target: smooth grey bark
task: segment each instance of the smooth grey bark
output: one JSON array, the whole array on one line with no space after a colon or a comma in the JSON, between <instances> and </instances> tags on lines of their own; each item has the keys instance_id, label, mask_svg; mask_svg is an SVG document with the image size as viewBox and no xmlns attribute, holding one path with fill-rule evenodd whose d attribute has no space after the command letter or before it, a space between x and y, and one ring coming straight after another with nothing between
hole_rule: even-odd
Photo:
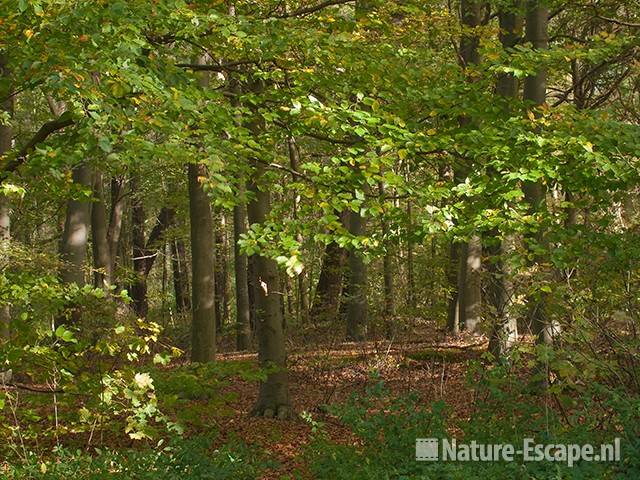
<instances>
[{"instance_id":1,"label":"smooth grey bark","mask_svg":"<svg viewBox=\"0 0 640 480\"><path fill-rule=\"evenodd\" d=\"M450 262L458 268L456 277L449 275L449 280L452 293L449 300L448 319L448 328L450 333L456 334L463 328L472 333L476 331L480 323L481 311L481 260L482 254L481 239L474 234L469 242L453 243L450 248ZM480 62L479 45L479 38L475 32L466 31L478 27L481 22L481 10L482 2L475 0L461 0L461 20L464 30L460 42L460 61L464 70ZM454 173L454 178L456 182L460 183L465 181L469 167L458 167ZM459 119L461 127L471 125L472 119L466 116Z\"/></svg>"},{"instance_id":2,"label":"smooth grey bark","mask_svg":"<svg viewBox=\"0 0 640 480\"><path fill-rule=\"evenodd\" d=\"M502 358L508 355L510 350L517 340L518 336L517 320L512 310L514 291L512 279L514 274L508 266L508 257L515 248L513 235L508 235L504 238L496 241L495 246L488 252L492 259L489 263L489 271L490 279L488 287L488 297L495 315L495 321L490 335L489 350L496 358ZM499 12L500 40L505 51L514 47L521 41L523 28L523 18L518 12L521 1L514 1L511 10ZM519 83L517 77L508 73L503 73L498 76L496 86L496 95L506 99L514 98L518 95ZM509 112L508 99L504 106Z\"/></svg>"},{"instance_id":3,"label":"smooth grey bark","mask_svg":"<svg viewBox=\"0 0 640 480\"><path fill-rule=\"evenodd\" d=\"M348 273L347 277L348 285L347 289L348 293L346 300L346 312L347 340L354 341L362 341L366 339L368 324L368 297L367 293L368 283L368 276L367 265L365 264L363 254L354 249L349 251L348 262ZM356 236L363 236L365 227L365 220L359 212L350 211L348 229L350 234Z\"/></svg>"},{"instance_id":4,"label":"smooth grey bark","mask_svg":"<svg viewBox=\"0 0 640 480\"><path fill-rule=\"evenodd\" d=\"M474 235L470 239L466 247L466 264L464 268L466 267L464 328L469 333L478 333L482 316L481 297L482 287L481 283L482 253L482 243L480 237Z\"/></svg>"},{"instance_id":5,"label":"smooth grey bark","mask_svg":"<svg viewBox=\"0 0 640 480\"><path fill-rule=\"evenodd\" d=\"M60 248L61 258L64 263L62 268L61 277L63 284L68 285L75 283L79 286L85 286L85 264L87 252L90 224L90 218L91 202L90 198L70 199L67 204L65 223ZM88 189L92 188L92 175L91 168L84 163L72 169L73 185Z\"/></svg>"},{"instance_id":6,"label":"smooth grey bark","mask_svg":"<svg viewBox=\"0 0 640 480\"><path fill-rule=\"evenodd\" d=\"M257 402L253 410L253 415L285 419L293 416L289 396L288 372L286 366L286 349L281 306L281 289L279 283L279 274L276 262L270 258L258 255L254 257L255 278L257 283L256 287L256 329L258 341L258 355L260 366L268 370L266 381L261 383ZM249 224L261 224L266 220L271 208L270 194L268 190L258 188L264 173L264 166L256 162L254 175L247 189L254 194L247 208Z\"/></svg>"},{"instance_id":7,"label":"smooth grey bark","mask_svg":"<svg viewBox=\"0 0 640 480\"><path fill-rule=\"evenodd\" d=\"M529 0L527 4L525 40L531 44L535 50L543 50L548 48L548 10L545 0ZM540 298L533 302L531 315L534 331L539 343L549 344L553 342L553 332L548 320L547 303L546 295L540 291ZM546 103L546 93L547 73L544 68L539 68L536 74L525 78L523 96L524 100L538 106ZM529 205L532 213L544 210L546 195L543 184L539 182L526 182L523 188L525 198ZM532 240L544 248L545 236L543 229L539 228ZM539 266L546 260L540 255L536 255L535 261Z\"/></svg>"},{"instance_id":8,"label":"smooth grey bark","mask_svg":"<svg viewBox=\"0 0 640 480\"><path fill-rule=\"evenodd\" d=\"M240 203L234 207L233 213L234 239L234 261L235 283L236 317L236 346L238 350L246 350L250 347L251 335L248 275L248 265L247 256L242 253L239 243L241 236L247 232L246 219L246 208L244 204ZM244 198L244 187L241 187L240 198Z\"/></svg>"},{"instance_id":9,"label":"smooth grey bark","mask_svg":"<svg viewBox=\"0 0 640 480\"><path fill-rule=\"evenodd\" d=\"M506 357L518 338L518 332L517 319L513 312L513 305L514 287L512 281L514 273L508 264L508 257L515 248L513 236L508 236L498 244L498 248L489 252L493 257L493 261L490 265L491 280L488 290L489 301L493 307L496 317L494 325L490 335L489 350L497 359Z\"/></svg>"},{"instance_id":10,"label":"smooth grey bark","mask_svg":"<svg viewBox=\"0 0 640 480\"><path fill-rule=\"evenodd\" d=\"M7 256L11 238L11 223L9 199L0 193L0 248L3 254ZM0 307L0 339L8 340L10 336L11 313L9 304L2 304ZM12 148L12 130L10 125L0 125L0 159ZM0 52L0 79L9 80L10 76L7 66L7 59L5 55ZM5 100L0 107L0 110L7 112L11 116L13 113L13 101L11 96ZM10 82L8 80L0 92L0 97L3 98L8 95Z\"/></svg>"},{"instance_id":11,"label":"smooth grey bark","mask_svg":"<svg viewBox=\"0 0 640 480\"><path fill-rule=\"evenodd\" d=\"M216 290L215 279L216 256L215 251L216 245L211 202L204 189L203 182L208 174L205 164L192 164L188 165L188 177L192 278L192 348L191 361L204 363L215 360L216 349ZM199 86L204 89L209 88L210 74L206 73L200 76L198 80ZM197 64L206 64L211 58L206 54L197 59Z\"/></svg>"},{"instance_id":12,"label":"smooth grey bark","mask_svg":"<svg viewBox=\"0 0 640 480\"><path fill-rule=\"evenodd\" d=\"M91 220L94 280L94 287L108 290L112 277L111 269L113 264L111 257L111 252L108 239L107 210L105 203L103 181L103 177L100 172L96 172L94 178L93 192L94 200L91 211Z\"/></svg>"},{"instance_id":13,"label":"smooth grey bark","mask_svg":"<svg viewBox=\"0 0 640 480\"><path fill-rule=\"evenodd\" d=\"M190 225L192 268L192 345L191 361L203 363L215 360L216 349L216 321L215 298L215 243L211 204L207 194L203 188L201 177L206 177L206 171L204 165L189 164L188 173Z\"/></svg>"}]
</instances>

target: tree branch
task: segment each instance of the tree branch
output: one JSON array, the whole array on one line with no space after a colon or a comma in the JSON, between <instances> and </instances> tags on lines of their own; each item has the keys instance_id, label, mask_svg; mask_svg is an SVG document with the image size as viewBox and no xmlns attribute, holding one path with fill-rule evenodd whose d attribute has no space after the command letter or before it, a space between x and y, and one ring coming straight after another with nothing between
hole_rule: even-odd
<instances>
[{"instance_id":1,"label":"tree branch","mask_svg":"<svg viewBox=\"0 0 640 480\"><path fill-rule=\"evenodd\" d=\"M596 15L596 19L597 18L606 22L613 23L620 26L624 26L632 28L640 28L640 23L633 23L601 16L600 15Z\"/></svg>"},{"instance_id":2,"label":"tree branch","mask_svg":"<svg viewBox=\"0 0 640 480\"><path fill-rule=\"evenodd\" d=\"M304 7L282 15L279 15L278 18L288 18L307 15L314 13L328 7L338 5L346 4L355 2L355 0L327 0L320 3L308 7Z\"/></svg>"},{"instance_id":3,"label":"tree branch","mask_svg":"<svg viewBox=\"0 0 640 480\"><path fill-rule=\"evenodd\" d=\"M35 147L46 140L48 136L55 132L75 123L73 119L70 116L58 118L45 123L41 127L28 143L18 152L17 156L13 159L5 166L0 169L0 180L4 180L8 174L16 170L25 160L27 155L32 152Z\"/></svg>"},{"instance_id":4,"label":"tree branch","mask_svg":"<svg viewBox=\"0 0 640 480\"><path fill-rule=\"evenodd\" d=\"M214 64L207 64L203 65L199 64L185 63L176 64L177 67L189 69L195 71L205 71L222 72L232 70L236 67L239 66L255 64L259 64L261 62L258 60L243 60L241 61L229 62Z\"/></svg>"}]
</instances>

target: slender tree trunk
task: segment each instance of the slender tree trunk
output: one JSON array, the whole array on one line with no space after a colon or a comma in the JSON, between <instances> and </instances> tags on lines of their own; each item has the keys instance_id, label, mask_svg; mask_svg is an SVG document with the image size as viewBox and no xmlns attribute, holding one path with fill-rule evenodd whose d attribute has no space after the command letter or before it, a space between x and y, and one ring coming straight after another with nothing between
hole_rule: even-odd
<instances>
[{"instance_id":1,"label":"slender tree trunk","mask_svg":"<svg viewBox=\"0 0 640 480\"><path fill-rule=\"evenodd\" d=\"M250 319L250 327L252 332L256 332L257 326L257 289L259 285L256 274L256 268L255 264L256 260L256 256L251 256L247 258L248 292Z\"/></svg>"},{"instance_id":2,"label":"slender tree trunk","mask_svg":"<svg viewBox=\"0 0 640 480\"><path fill-rule=\"evenodd\" d=\"M470 333L476 333L481 321L481 290L481 279L482 245L479 235L473 235L467 244L462 247L464 255L460 262L460 282L459 289L461 293L458 304L461 325ZM479 37L474 33L462 35L461 44L461 55L464 69L480 63L479 44ZM477 28L481 22L481 10L482 2L478 0L463 0L461 4L463 25L468 28ZM472 122L471 118L465 118L460 120L463 125ZM466 177L467 172L463 172L461 176Z\"/></svg>"},{"instance_id":3,"label":"slender tree trunk","mask_svg":"<svg viewBox=\"0 0 640 480\"><path fill-rule=\"evenodd\" d=\"M191 358L192 362L204 363L215 360L216 346L215 276L215 244L211 205L208 195L204 190L201 180L207 175L203 165L189 164L188 176L190 212L192 263L192 349Z\"/></svg>"},{"instance_id":4,"label":"slender tree trunk","mask_svg":"<svg viewBox=\"0 0 640 480\"><path fill-rule=\"evenodd\" d=\"M178 314L183 314L190 311L191 306L190 299L187 262L185 247L184 242L179 239L172 242L172 269L174 290L176 305L176 310Z\"/></svg>"},{"instance_id":5,"label":"slender tree trunk","mask_svg":"<svg viewBox=\"0 0 640 480\"><path fill-rule=\"evenodd\" d=\"M464 330L470 333L477 333L480 326L482 312L481 305L481 280L482 248L481 238L478 236L472 236L467 246L466 253L466 267L465 299Z\"/></svg>"},{"instance_id":6,"label":"slender tree trunk","mask_svg":"<svg viewBox=\"0 0 640 480\"><path fill-rule=\"evenodd\" d=\"M147 278L153 267L159 251L164 245L166 230L174 223L175 212L174 208L163 207L158 214L157 221L146 240L145 233L146 213L139 193L136 179L131 179L131 185L132 191L135 195L132 207L132 236L133 268L135 275L135 279L131 289L131 294L134 310L139 317L146 318L148 311Z\"/></svg>"},{"instance_id":7,"label":"slender tree trunk","mask_svg":"<svg viewBox=\"0 0 640 480\"><path fill-rule=\"evenodd\" d=\"M407 303L410 309L416 309L415 281L414 264L414 253L413 230L413 217L411 200L407 201L407 214L409 225L409 230L406 235L407 247Z\"/></svg>"},{"instance_id":8,"label":"slender tree trunk","mask_svg":"<svg viewBox=\"0 0 640 480\"><path fill-rule=\"evenodd\" d=\"M101 172L96 172L94 178L94 184L93 189L94 201L91 211L93 260L94 268L94 287L108 290L112 277L111 268L113 264L111 257L111 252L108 237L107 212L104 197L103 178Z\"/></svg>"},{"instance_id":9,"label":"slender tree trunk","mask_svg":"<svg viewBox=\"0 0 640 480\"><path fill-rule=\"evenodd\" d=\"M510 350L517 340L518 336L517 320L512 311L514 289L512 281L514 272L509 268L507 257L515 249L513 236L508 236L500 243L498 248L490 252L494 259L490 266L491 280L488 291L488 297L495 311L496 321L490 336L489 351L497 358L503 358L508 356Z\"/></svg>"},{"instance_id":10,"label":"slender tree trunk","mask_svg":"<svg viewBox=\"0 0 640 480\"><path fill-rule=\"evenodd\" d=\"M347 327L347 339L351 341L362 341L366 338L368 323L368 300L367 296L368 280L367 266L361 253L354 249L349 252L348 263L349 267L348 274L348 292L346 309L347 317L346 321ZM350 211L349 217L349 232L355 236L360 236L364 234L365 220L358 212Z\"/></svg>"},{"instance_id":11,"label":"slender tree trunk","mask_svg":"<svg viewBox=\"0 0 640 480\"><path fill-rule=\"evenodd\" d=\"M395 293L393 279L394 274L393 263L393 245L389 238L390 234L388 222L384 216L383 217L381 225L385 248L385 253L383 259L384 306L383 314L385 329L385 336L389 339L393 338L395 331L395 304L394 297ZM384 201L385 193L383 182L379 182L379 194Z\"/></svg>"},{"instance_id":12,"label":"slender tree trunk","mask_svg":"<svg viewBox=\"0 0 640 480\"><path fill-rule=\"evenodd\" d=\"M462 271L459 266L460 262L460 243L451 242L449 246L449 253L447 275L447 279L450 290L448 301L448 305L447 328L449 332L454 335L458 334L460 330L459 307L459 273Z\"/></svg>"},{"instance_id":13,"label":"slender tree trunk","mask_svg":"<svg viewBox=\"0 0 640 480\"><path fill-rule=\"evenodd\" d=\"M297 275L297 319L299 324L305 324L309 317L309 299L305 285L306 270L304 270ZM293 172L299 172L300 154L294 137L288 137L287 142L290 161L290 167ZM293 218L297 219L298 216L299 202L298 196L294 194L293 205ZM303 242L302 234L297 234L297 240L301 245ZM294 181L298 181L298 175L294 174Z\"/></svg>"},{"instance_id":14,"label":"slender tree trunk","mask_svg":"<svg viewBox=\"0 0 640 480\"><path fill-rule=\"evenodd\" d=\"M281 306L281 291L279 283L279 274L276 262L268 257L260 256L255 256L255 276L258 286L256 290L256 328L259 346L258 353L259 362L261 367L270 369L265 382L261 383L257 403L253 411L256 416L275 417L283 419L291 417L292 411L289 398L288 377L286 365L286 349ZM260 190L258 186L264 173L264 168L260 163L256 168L253 179L248 188L254 195L248 206L248 218L250 224L262 224L266 219L271 207L269 190Z\"/></svg>"},{"instance_id":15,"label":"slender tree trunk","mask_svg":"<svg viewBox=\"0 0 640 480\"><path fill-rule=\"evenodd\" d=\"M504 239L496 241L496 245L490 249L489 254L493 259L489 264L490 281L488 288L488 297L495 313L495 322L490 336L489 351L497 358L502 358L508 355L509 351L518 338L517 320L512 311L512 306L514 291L512 280L513 273L509 267L507 258L514 248L515 241L512 235L508 235ZM522 37L523 19L517 11L521 2L517 0L512 5L512 11L499 11L500 38L503 48L508 49L515 47ZM503 73L498 76L496 87L496 94L507 99L514 98L518 95L518 80L513 74Z\"/></svg>"},{"instance_id":16,"label":"slender tree trunk","mask_svg":"<svg viewBox=\"0 0 640 480\"><path fill-rule=\"evenodd\" d=\"M131 295L133 303L133 309L139 317L146 318L148 311L147 287L146 276L146 240L145 227L146 215L141 196L137 179L132 178L131 183L131 189L134 196L132 207L132 244L133 268L135 277L134 282L131 288Z\"/></svg>"},{"instance_id":17,"label":"slender tree trunk","mask_svg":"<svg viewBox=\"0 0 640 480\"><path fill-rule=\"evenodd\" d=\"M548 9L544 0L529 0L527 6L525 40L531 43L536 50L548 49ZM546 295L540 291L540 298L533 304L532 311L533 329L538 338L538 342L548 344L553 342L553 333L548 321L547 302ZM524 82L524 99L536 105L543 105L546 101L546 86L547 72L541 67L535 75L527 77ZM525 198L530 206L532 213L544 210L546 194L543 184L539 182L526 182L524 188ZM545 236L543 229L539 228L535 236L532 240L544 248ZM539 255L534 260L539 266L544 262L544 258Z\"/></svg>"},{"instance_id":18,"label":"slender tree trunk","mask_svg":"<svg viewBox=\"0 0 640 480\"><path fill-rule=\"evenodd\" d=\"M0 251L4 257L9 254L9 250L11 237L11 223L9 199L4 195L0 193ZM13 99L8 95L11 89L10 75L7 66L7 59L4 54L0 51L0 80L6 80L6 82L0 83L0 98L8 97L0 106L0 110L7 113L12 117L13 111ZM0 339L8 340L10 337L10 331L11 313L9 304L0 304ZM8 125L0 124L0 159L12 148L12 128Z\"/></svg>"},{"instance_id":19,"label":"slender tree trunk","mask_svg":"<svg viewBox=\"0 0 640 480\"><path fill-rule=\"evenodd\" d=\"M314 299L310 313L310 321L315 325L321 325L337 318L339 313L342 292L344 271L347 259L347 251L339 246L336 242L331 242L326 246L322 261L320 273L315 292Z\"/></svg>"},{"instance_id":20,"label":"slender tree trunk","mask_svg":"<svg viewBox=\"0 0 640 480\"><path fill-rule=\"evenodd\" d=\"M251 334L249 296L248 273L248 264L246 255L242 253L239 245L239 241L242 235L246 233L247 229L246 224L246 207L241 203L234 207L233 213L234 225L234 263L235 279L236 301L236 345L238 350L246 350L250 347ZM244 197L241 191L240 198Z\"/></svg>"},{"instance_id":21,"label":"slender tree trunk","mask_svg":"<svg viewBox=\"0 0 640 480\"><path fill-rule=\"evenodd\" d=\"M109 218L109 224L107 234L107 238L109 253L110 264L107 270L109 276L107 279L110 285L114 285L116 280L116 261L118 254L124 215L124 208L125 204L123 192L124 189L122 183L113 178L110 185L111 195L111 210Z\"/></svg>"},{"instance_id":22,"label":"slender tree trunk","mask_svg":"<svg viewBox=\"0 0 640 480\"><path fill-rule=\"evenodd\" d=\"M11 240L10 233L11 220L10 215L10 208L8 198L4 195L0 195L0 253L5 257L9 255L10 241ZM8 340L10 337L11 312L9 303L0 304L0 340ZM2 136L6 134L0 129L0 157L2 154Z\"/></svg>"},{"instance_id":23,"label":"slender tree trunk","mask_svg":"<svg viewBox=\"0 0 640 480\"><path fill-rule=\"evenodd\" d=\"M216 328L217 333L221 335L224 325L228 320L228 306L227 279L228 275L227 264L226 222L222 211L218 220L217 218L215 223L216 263L216 267L215 271L216 277L215 282L216 292L215 296L216 314L217 323Z\"/></svg>"}]
</instances>

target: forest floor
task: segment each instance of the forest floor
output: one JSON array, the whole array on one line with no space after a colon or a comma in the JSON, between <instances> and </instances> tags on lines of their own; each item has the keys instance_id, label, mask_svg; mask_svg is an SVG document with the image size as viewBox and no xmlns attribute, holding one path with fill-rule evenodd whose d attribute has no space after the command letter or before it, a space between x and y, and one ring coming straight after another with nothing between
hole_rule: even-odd
<instances>
[{"instance_id":1,"label":"forest floor","mask_svg":"<svg viewBox=\"0 0 640 480\"><path fill-rule=\"evenodd\" d=\"M211 432L211 451L235 442L245 444L270 466L260 478L265 480L289 478L312 479L304 449L313 441L313 421L322 424L322 430L333 443L358 445L359 441L352 432L327 410L327 406L342 404L354 394L362 393L379 381L383 381L386 389L393 396L417 395L424 406L439 399L447 403L450 420L464 420L470 417L474 402L473 393L466 381L468 361L480 358L487 349L487 339L481 336L460 335L454 338L434 325L424 325L419 329L404 333L401 339L355 343L326 343L328 337L319 335L326 342L297 347L295 340L289 347L288 361L291 399L297 417L287 421L253 417L250 412L256 401L258 390L256 379L244 379L235 374L221 383L219 399L193 400L181 405L181 409L190 410L200 426L187 430L187 435ZM21 390L22 403L37 405L41 418L46 419L51 407L48 396L38 392L46 392L49 386L30 384L26 390ZM255 366L256 354L230 352L217 355L217 361ZM136 447L127 437L113 434L104 437L106 447L117 448ZM68 436L69 445L81 448L90 443L84 434ZM167 373L188 364L179 362L167 368ZM55 441L50 437L51 449Z\"/></svg>"},{"instance_id":2,"label":"forest floor","mask_svg":"<svg viewBox=\"0 0 640 480\"><path fill-rule=\"evenodd\" d=\"M455 338L448 337L444 331L436 331L431 327L422 332L412 332L411 340L356 343L345 343L311 349L295 349L289 354L290 392L294 409L299 415L306 411L316 422L321 422L326 433L336 443L357 443L351 432L328 413L324 406L344 402L354 393L361 393L375 381L382 380L389 391L396 395L417 394L425 405L435 400L444 400L450 409L452 418L462 420L469 417L473 402L473 393L466 385L466 368L468 360L481 357L488 345L484 337L462 335ZM305 478L310 478L304 460L303 450L312 439L312 425L301 417L288 421L251 417L250 412L258 394L255 382L235 380L225 390L236 399L231 405L233 411L215 419L220 434L214 447L234 438L265 452L269 459L277 462L278 467L265 472L263 479L287 478L287 474L297 472ZM220 360L250 360L251 355L230 353L219 355Z\"/></svg>"}]
</instances>

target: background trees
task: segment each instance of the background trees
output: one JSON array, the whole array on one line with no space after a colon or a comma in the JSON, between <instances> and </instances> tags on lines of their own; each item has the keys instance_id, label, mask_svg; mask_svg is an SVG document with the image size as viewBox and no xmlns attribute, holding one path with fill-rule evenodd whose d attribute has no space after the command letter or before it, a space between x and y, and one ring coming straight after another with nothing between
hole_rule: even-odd
<instances>
[{"instance_id":1,"label":"background trees","mask_svg":"<svg viewBox=\"0 0 640 480\"><path fill-rule=\"evenodd\" d=\"M98 334L121 328L149 343L158 333L143 334L142 320L164 325L166 342L189 352L193 363L213 362L216 350L256 350L264 372L254 413L266 417L291 418L287 365L287 337L299 345L408 339L444 328L492 338L487 346L495 357L509 357L519 336L538 335L550 350L557 341L585 344L584 332L605 341L636 326L638 143L638 8L634 2L470 1L187 2L179 0L113 2L22 0L15 5L3 1L0 28L0 120L0 222L3 256L0 305L7 370L33 344L77 337L85 348L98 348ZM56 382L74 383L79 376L61 377L56 369ZM623 318L624 326L605 326L610 318ZM140 345L137 355L160 353ZM234 285L230 303L225 285ZM51 373L39 363L42 378Z\"/></svg>"}]
</instances>

